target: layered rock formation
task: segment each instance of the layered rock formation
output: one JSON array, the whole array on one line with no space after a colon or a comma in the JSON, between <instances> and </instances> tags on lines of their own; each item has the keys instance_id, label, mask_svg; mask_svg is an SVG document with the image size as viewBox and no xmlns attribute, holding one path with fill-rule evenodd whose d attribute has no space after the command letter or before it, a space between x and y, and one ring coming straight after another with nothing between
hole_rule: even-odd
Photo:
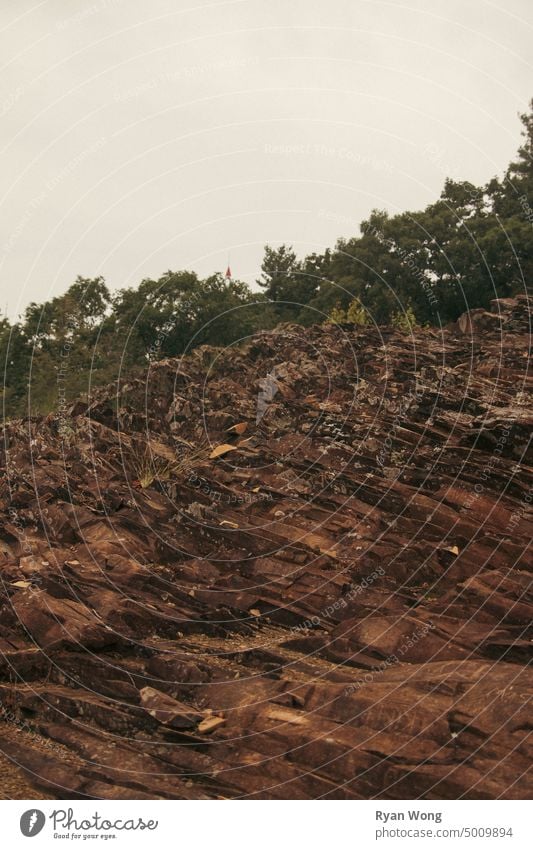
<instances>
[{"instance_id":1,"label":"layered rock formation","mask_svg":"<svg viewBox=\"0 0 533 849\"><path fill-rule=\"evenodd\" d=\"M183 359L152 363L144 376L97 393L88 406L78 402L68 414L9 424L3 433L0 550L2 597L0 636L0 748L3 766L40 795L62 798L523 798L531 794L531 622L531 436L530 314L524 298L495 302L491 313L469 315L446 330L418 329L411 335L382 328L284 326L226 350L199 349Z\"/></svg>"}]
</instances>

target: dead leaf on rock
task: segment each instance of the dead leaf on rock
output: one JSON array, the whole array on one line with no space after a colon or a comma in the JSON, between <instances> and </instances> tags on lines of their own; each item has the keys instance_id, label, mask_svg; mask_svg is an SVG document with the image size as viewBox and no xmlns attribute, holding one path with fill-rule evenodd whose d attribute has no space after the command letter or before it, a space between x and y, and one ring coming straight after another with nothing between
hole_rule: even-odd
<instances>
[{"instance_id":1,"label":"dead leaf on rock","mask_svg":"<svg viewBox=\"0 0 533 849\"><path fill-rule=\"evenodd\" d=\"M210 459L214 459L219 457L231 451L236 450L236 446L231 445L226 443L224 443L215 447L211 452L209 456Z\"/></svg>"},{"instance_id":2,"label":"dead leaf on rock","mask_svg":"<svg viewBox=\"0 0 533 849\"><path fill-rule=\"evenodd\" d=\"M230 433L235 433L241 435L247 430L248 424L247 422L243 422L236 424L229 428L227 432Z\"/></svg>"}]
</instances>

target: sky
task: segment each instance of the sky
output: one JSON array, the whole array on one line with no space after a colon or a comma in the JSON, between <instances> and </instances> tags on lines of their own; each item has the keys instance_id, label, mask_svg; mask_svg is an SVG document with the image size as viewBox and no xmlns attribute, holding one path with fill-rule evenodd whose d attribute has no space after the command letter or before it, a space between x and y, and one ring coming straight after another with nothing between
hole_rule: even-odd
<instances>
[{"instance_id":1,"label":"sky","mask_svg":"<svg viewBox=\"0 0 533 849\"><path fill-rule=\"evenodd\" d=\"M234 277L253 284L259 275L264 245L292 244L299 256L333 246L337 238L354 235L373 207L395 212L420 209L438 197L446 175L480 184L503 171L520 144L519 112L525 112L532 94L533 4L528 0L408 0L228 0L222 3L193 0L2 0L0 11L0 142L3 179L0 188L0 309L16 318L30 301L41 302L64 292L77 276L104 276L111 290L137 285L145 277L157 278L167 270L192 269L202 276L225 270L229 259Z\"/></svg>"}]
</instances>

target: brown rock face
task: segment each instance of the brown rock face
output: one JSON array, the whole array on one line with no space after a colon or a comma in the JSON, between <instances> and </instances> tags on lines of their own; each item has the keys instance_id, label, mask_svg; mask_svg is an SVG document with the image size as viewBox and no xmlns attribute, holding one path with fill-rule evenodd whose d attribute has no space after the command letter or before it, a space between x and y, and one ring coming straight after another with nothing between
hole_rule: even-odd
<instances>
[{"instance_id":1,"label":"brown rock face","mask_svg":"<svg viewBox=\"0 0 533 849\"><path fill-rule=\"evenodd\" d=\"M420 328L411 335L385 328L283 326L228 350L198 349L184 359L152 363L145 376L97 393L88 405L77 402L67 420L56 417L9 424L2 437L0 508L0 570L2 577L0 640L0 763L20 771L24 798L30 781L37 798L355 798L525 798L531 795L532 608L530 540L532 536L530 322L527 298L498 301L441 332Z\"/></svg>"}]
</instances>

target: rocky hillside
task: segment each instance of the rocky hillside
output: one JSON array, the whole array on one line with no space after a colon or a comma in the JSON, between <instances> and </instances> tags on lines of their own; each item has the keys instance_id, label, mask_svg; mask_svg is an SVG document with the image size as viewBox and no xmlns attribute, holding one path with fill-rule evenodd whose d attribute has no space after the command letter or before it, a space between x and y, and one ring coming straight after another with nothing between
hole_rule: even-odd
<instances>
[{"instance_id":1,"label":"rocky hillside","mask_svg":"<svg viewBox=\"0 0 533 849\"><path fill-rule=\"evenodd\" d=\"M98 392L90 403L38 420L14 422L3 431L0 548L2 587L0 638L0 765L6 796L76 798L524 798L531 794L531 649L533 609L529 544L532 536L530 314L524 297L494 302L491 314L477 309L443 331L419 328L411 335L385 328L283 326L228 349L199 348L187 358L153 363L144 377Z\"/></svg>"}]
</instances>

